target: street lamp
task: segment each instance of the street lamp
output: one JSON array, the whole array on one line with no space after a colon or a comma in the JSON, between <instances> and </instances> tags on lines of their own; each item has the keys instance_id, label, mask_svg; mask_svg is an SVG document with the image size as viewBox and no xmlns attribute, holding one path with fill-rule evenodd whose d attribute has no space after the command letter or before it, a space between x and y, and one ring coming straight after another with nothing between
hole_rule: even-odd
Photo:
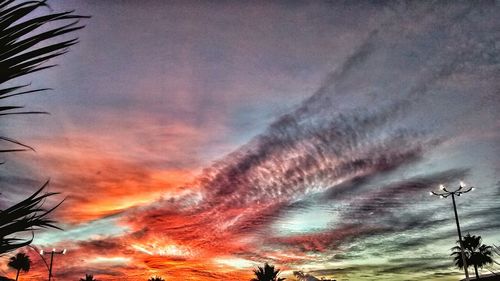
<instances>
[{"instance_id":1,"label":"street lamp","mask_svg":"<svg viewBox=\"0 0 500 281\"><path fill-rule=\"evenodd\" d=\"M466 281L470 281L467 267L468 267L465 255L460 226L456 207L455 196L459 196L468 192L474 190L474 187L469 187L467 188L465 184L461 181L458 189L451 191L447 189L444 185L439 185L440 191L436 192L432 191L429 193L432 195L438 196L441 198L446 198L451 196L452 200L456 223L459 240L461 251L462 260L463 262Z\"/></svg>"},{"instance_id":2,"label":"street lamp","mask_svg":"<svg viewBox=\"0 0 500 281\"><path fill-rule=\"evenodd\" d=\"M52 276L52 272L54 255L56 254L60 254L65 255L67 251L68 250L64 249L60 251L56 251L56 249L54 248L49 252L47 252L42 249L40 252L40 255L43 257L44 254L50 255L49 275L49 279L48 280L50 281Z\"/></svg>"}]
</instances>

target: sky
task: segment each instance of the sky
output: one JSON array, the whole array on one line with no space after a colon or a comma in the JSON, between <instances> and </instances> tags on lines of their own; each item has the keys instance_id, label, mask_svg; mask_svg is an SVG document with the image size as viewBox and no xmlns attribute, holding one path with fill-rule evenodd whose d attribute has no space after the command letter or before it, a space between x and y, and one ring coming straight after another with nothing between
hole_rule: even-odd
<instances>
[{"instance_id":1,"label":"sky","mask_svg":"<svg viewBox=\"0 0 500 281\"><path fill-rule=\"evenodd\" d=\"M429 196L441 183L455 189L461 180L477 189L456 199L463 233L481 235L485 244L500 244L500 22L500 1L483 1L93 1L49 1L52 11L72 10L93 17L82 22L87 26L76 34L80 42L57 61L58 67L25 78L34 86L54 88L50 93L20 97L15 101L32 109L49 111L51 115L8 119L1 131L34 147L36 151L8 155L2 168L0 207L4 208L24 198L50 178L49 191L62 192L58 197L45 203L48 207L66 198L53 216L65 231L51 230L36 232L33 246L37 249L68 249L67 255L55 257L54 280L76 280L89 272L101 280L145 280L155 274L169 280L250 280L254 268L266 262L276 265L289 280L294 280L293 271L304 271L312 276L348 280L459 280L463 275L449 256L457 238L451 200ZM33 261L32 270L21 277L45 280L47 274L41 259L34 250L26 249ZM8 256L0 257L0 274L12 276L16 273L6 267ZM498 265L484 267L481 273L500 270Z\"/></svg>"}]
</instances>

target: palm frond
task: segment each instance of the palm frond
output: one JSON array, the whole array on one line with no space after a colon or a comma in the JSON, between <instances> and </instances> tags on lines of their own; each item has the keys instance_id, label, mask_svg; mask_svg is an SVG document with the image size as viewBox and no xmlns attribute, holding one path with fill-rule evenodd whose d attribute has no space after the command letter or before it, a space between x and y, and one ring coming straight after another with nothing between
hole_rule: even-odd
<instances>
[{"instance_id":1,"label":"palm frond","mask_svg":"<svg viewBox=\"0 0 500 281\"><path fill-rule=\"evenodd\" d=\"M30 244L33 239L20 239L12 236L12 235L28 232L32 232L39 229L50 228L61 229L55 225L55 221L49 218L48 215L61 204L64 200L60 202L50 209L45 209L43 205L46 198L59 194L55 192L49 192L41 193L47 187L49 182L47 181L40 189L26 199L4 210L0 211L0 254L2 254Z\"/></svg>"},{"instance_id":2,"label":"palm frond","mask_svg":"<svg viewBox=\"0 0 500 281\"><path fill-rule=\"evenodd\" d=\"M466 234L462 239L464 250L464 255L466 260L467 266L473 266L481 268L485 265L493 263L492 255L493 247L483 244L481 236ZM463 268L464 264L462 258L462 252L460 246L456 246L451 249L454 263L458 268ZM457 244L460 244L460 241L457 241Z\"/></svg>"},{"instance_id":3,"label":"palm frond","mask_svg":"<svg viewBox=\"0 0 500 281\"><path fill-rule=\"evenodd\" d=\"M21 150L24 150L28 149L34 151L35 151L35 149L25 144L19 142L13 139L5 137L0 136L0 140L1 140L15 144L21 147L22 147L26 148Z\"/></svg>"},{"instance_id":4,"label":"palm frond","mask_svg":"<svg viewBox=\"0 0 500 281\"><path fill-rule=\"evenodd\" d=\"M2 0L0 6L0 85L16 78L56 66L54 64L46 65L46 62L67 52L68 48L79 42L77 38L58 39L63 35L71 33L85 27L79 23L79 19L90 18L86 16L77 15L72 11L47 14L30 18L31 13L37 9L49 7L45 1L22 1ZM26 89L30 84L0 88L0 101L21 95L43 92L50 88ZM28 110L21 106L11 104L5 105L0 104L0 116L17 115L48 114L44 111ZM22 147L21 149L0 149L0 153L23 151L31 148L14 139L2 136L1 139Z\"/></svg>"}]
</instances>

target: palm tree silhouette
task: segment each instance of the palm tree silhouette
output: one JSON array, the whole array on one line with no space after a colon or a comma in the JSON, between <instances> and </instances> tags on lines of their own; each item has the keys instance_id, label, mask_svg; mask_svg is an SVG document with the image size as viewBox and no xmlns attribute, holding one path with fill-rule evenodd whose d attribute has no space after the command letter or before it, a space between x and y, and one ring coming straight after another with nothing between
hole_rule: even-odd
<instances>
[{"instance_id":1,"label":"palm tree silhouette","mask_svg":"<svg viewBox=\"0 0 500 281\"><path fill-rule=\"evenodd\" d=\"M147 280L149 281L164 281L166 280L160 277L156 276L154 277L152 277Z\"/></svg>"},{"instance_id":2,"label":"palm tree silhouette","mask_svg":"<svg viewBox=\"0 0 500 281\"><path fill-rule=\"evenodd\" d=\"M256 277L256 278L251 279L251 281L282 281L286 279L284 278L279 278L278 276L280 272L280 270L279 269L275 269L275 267L266 263L265 263L263 267L260 267L260 266L256 269L254 269L254 273Z\"/></svg>"},{"instance_id":3,"label":"palm tree silhouette","mask_svg":"<svg viewBox=\"0 0 500 281\"><path fill-rule=\"evenodd\" d=\"M15 280L17 281L19 276L20 271L28 272L30 269L31 260L30 259L25 253L17 253L15 256L11 257L9 261L8 266L16 270L17 270L16 278Z\"/></svg>"},{"instance_id":4,"label":"palm tree silhouette","mask_svg":"<svg viewBox=\"0 0 500 281\"><path fill-rule=\"evenodd\" d=\"M485 265L493 263L492 256L492 247L482 244L482 240L481 236L477 236L468 234L463 237L464 252L466 260L468 266L473 264L475 271L476 279L479 279L478 267L481 268ZM463 268L463 263L461 254L461 250L459 246L452 247L452 254L455 265L460 268ZM457 241L458 245L461 241Z\"/></svg>"},{"instance_id":5,"label":"palm tree silhouette","mask_svg":"<svg viewBox=\"0 0 500 281\"><path fill-rule=\"evenodd\" d=\"M95 277L91 274L87 274L86 273L85 278L81 278L80 281L100 281L98 280L93 278Z\"/></svg>"},{"instance_id":6,"label":"palm tree silhouette","mask_svg":"<svg viewBox=\"0 0 500 281\"><path fill-rule=\"evenodd\" d=\"M74 15L72 11L59 13L37 14L39 9L48 7L45 0L33 1L0 0L0 117L37 114L43 114L47 112L27 110L23 107L11 102L13 97L50 90L46 88L29 89L30 84L16 85L11 83L13 79L56 66L54 65L45 65L44 63L67 52L67 48L77 43L77 38L67 40L61 39L55 43L51 40L83 28L77 21L82 18L89 18L84 16ZM8 238L20 232L31 231L41 228L54 227L53 222L45 217L52 209L48 211L40 207L44 199L56 193L40 194L47 183L32 196L5 210L0 210L0 254L5 253L30 244L33 239L23 240L16 238ZM9 137L0 135L0 154L30 150L35 150L29 146ZM50 27L51 23L58 26ZM0 165L4 163L0 160Z\"/></svg>"}]
</instances>

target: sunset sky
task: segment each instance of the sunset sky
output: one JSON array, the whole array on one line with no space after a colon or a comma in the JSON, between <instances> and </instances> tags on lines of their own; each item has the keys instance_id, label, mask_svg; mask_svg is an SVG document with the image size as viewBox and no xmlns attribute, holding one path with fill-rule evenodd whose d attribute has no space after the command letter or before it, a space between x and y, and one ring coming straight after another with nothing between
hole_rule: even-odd
<instances>
[{"instance_id":1,"label":"sunset sky","mask_svg":"<svg viewBox=\"0 0 500 281\"><path fill-rule=\"evenodd\" d=\"M81 42L56 61L59 66L17 81L55 89L45 94L18 97L16 103L35 110L49 111L51 115L16 117L4 122L1 131L34 147L36 151L2 156L0 209L20 201L50 179L49 190L63 193L45 206L67 198L53 216L65 231L49 230L36 233L33 245L36 249L68 248L68 255L55 257L54 280L77 280L89 272L101 280L144 280L158 274L167 280L249 280L255 267L267 261L283 270L282 276L293 280L292 271L301 270L319 278L326 277L342 280L458 280L464 273L453 266L450 254L457 238L451 200L428 196L442 184L455 188L461 180L478 188L456 199L463 232L483 236L483 243L500 245L500 1L409 1L133 1L63 0L49 2L53 11L73 10L93 17L82 21L87 27L70 36L78 36ZM39 255L26 248L34 263L29 274L22 274L20 279L45 280L47 273ZM0 275L16 276L6 265L9 255L0 257ZM482 272L500 271L500 265L486 266Z\"/></svg>"}]
</instances>

